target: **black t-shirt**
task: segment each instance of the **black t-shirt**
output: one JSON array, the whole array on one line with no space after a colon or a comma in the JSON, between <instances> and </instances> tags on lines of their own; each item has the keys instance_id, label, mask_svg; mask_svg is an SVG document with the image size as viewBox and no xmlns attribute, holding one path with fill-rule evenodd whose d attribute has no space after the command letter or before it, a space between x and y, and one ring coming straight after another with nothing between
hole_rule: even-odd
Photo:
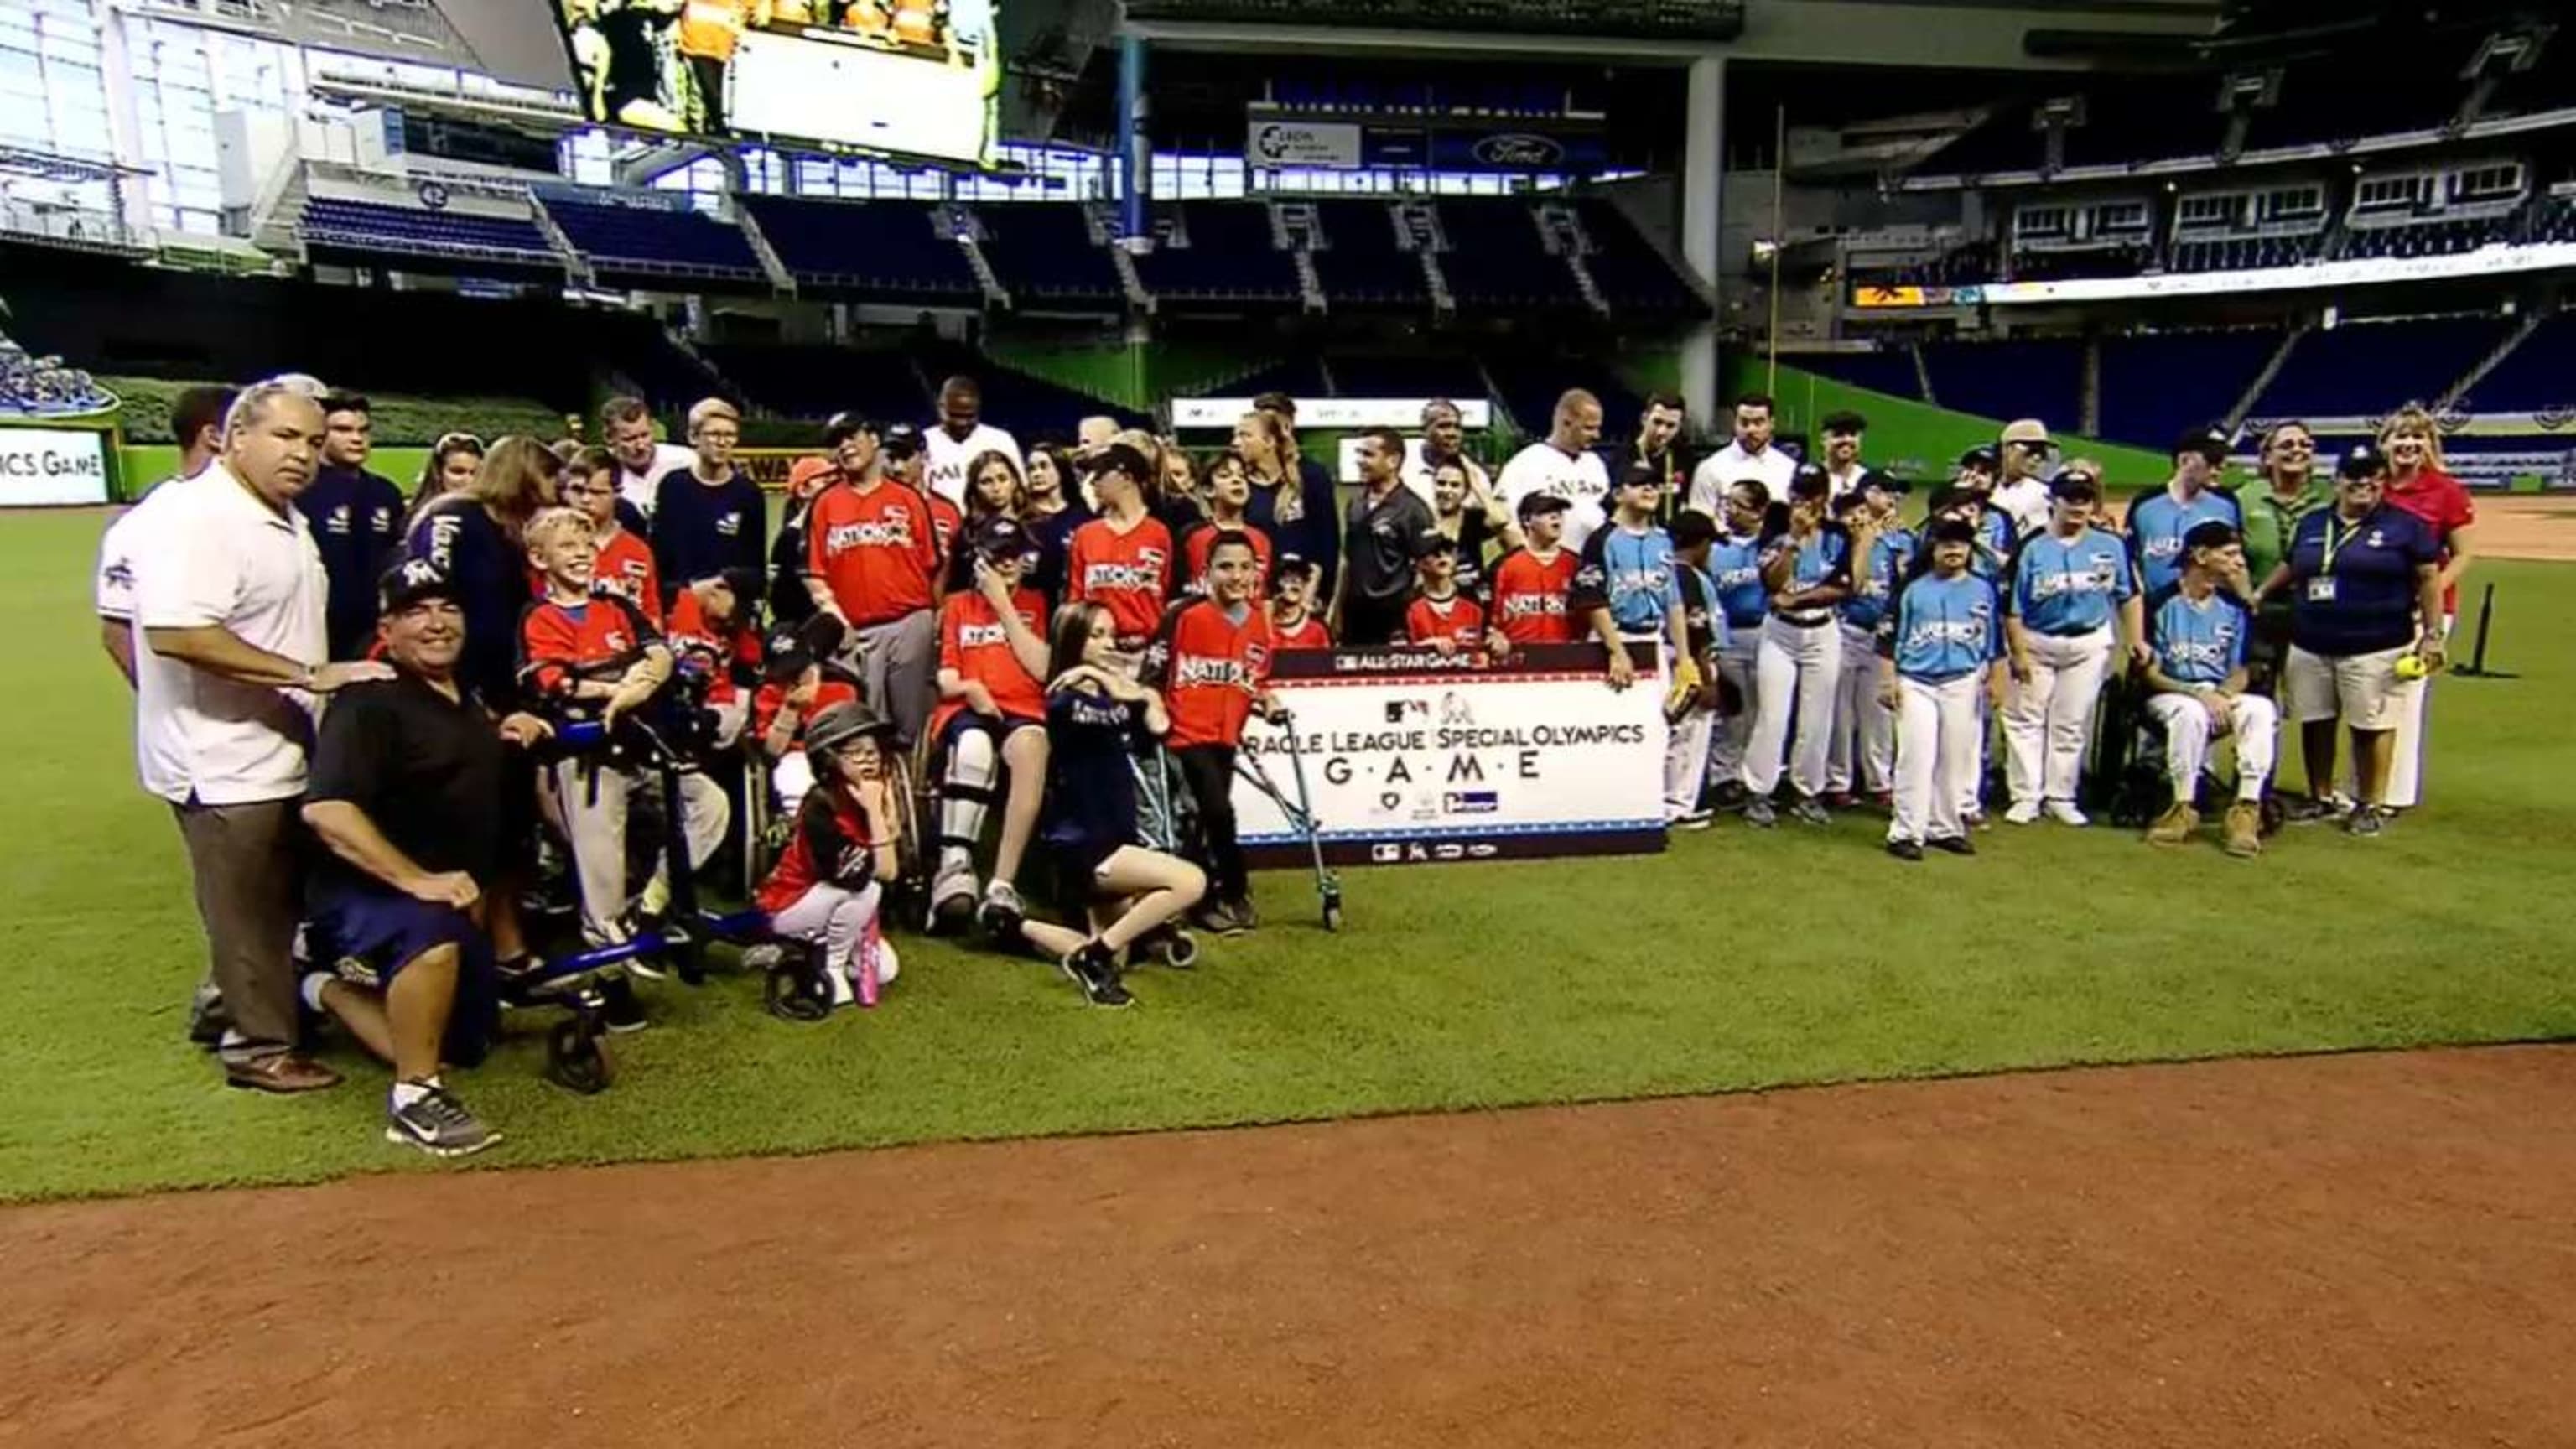
<instances>
[{"instance_id":1,"label":"black t-shirt","mask_svg":"<svg viewBox=\"0 0 2576 1449\"><path fill-rule=\"evenodd\" d=\"M355 684L335 695L322 720L306 793L309 801L344 801L361 809L388 841L427 871L462 871L489 887L497 873L502 854L506 746L473 693L454 701L407 671L394 680ZM315 885L322 892L385 886L325 849L316 868Z\"/></svg>"},{"instance_id":2,"label":"black t-shirt","mask_svg":"<svg viewBox=\"0 0 2576 1449\"><path fill-rule=\"evenodd\" d=\"M1354 497L1346 512L1342 565L1348 572L1348 602L1382 614L1401 614L1415 583L1414 547L1417 540L1434 528L1431 510L1410 489L1398 484L1381 500L1373 502L1365 492Z\"/></svg>"},{"instance_id":3,"label":"black t-shirt","mask_svg":"<svg viewBox=\"0 0 2576 1449\"><path fill-rule=\"evenodd\" d=\"M766 498L757 484L737 468L723 483L709 484L698 479L692 469L673 468L658 481L650 538L665 597L690 584L728 569L742 569L757 577L768 568Z\"/></svg>"}]
</instances>

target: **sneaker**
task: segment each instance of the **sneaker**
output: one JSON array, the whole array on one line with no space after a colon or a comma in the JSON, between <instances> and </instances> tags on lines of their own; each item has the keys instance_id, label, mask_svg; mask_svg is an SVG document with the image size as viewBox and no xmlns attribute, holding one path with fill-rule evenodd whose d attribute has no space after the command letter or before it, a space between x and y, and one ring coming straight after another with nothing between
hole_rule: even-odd
<instances>
[{"instance_id":1,"label":"sneaker","mask_svg":"<svg viewBox=\"0 0 2576 1449\"><path fill-rule=\"evenodd\" d=\"M1062 958L1060 966L1067 978L1075 984L1090 1004L1108 1008L1124 1008L1132 1003L1132 995L1120 984L1113 954L1095 939Z\"/></svg>"},{"instance_id":2,"label":"sneaker","mask_svg":"<svg viewBox=\"0 0 2576 1449\"><path fill-rule=\"evenodd\" d=\"M1710 807L1719 812L1732 812L1740 810L1747 804L1749 792L1740 781L1728 780L1717 785L1711 794Z\"/></svg>"},{"instance_id":3,"label":"sneaker","mask_svg":"<svg viewBox=\"0 0 2576 1449\"><path fill-rule=\"evenodd\" d=\"M1714 820L1714 811L1705 808L1687 811L1667 818L1667 829L1679 831L1697 831L1709 829Z\"/></svg>"},{"instance_id":4,"label":"sneaker","mask_svg":"<svg viewBox=\"0 0 2576 1449\"><path fill-rule=\"evenodd\" d=\"M601 1011L602 1024L609 1033L626 1034L644 1030L651 1025L634 991L632 982L622 975L603 977L597 984L602 1004Z\"/></svg>"},{"instance_id":5,"label":"sneaker","mask_svg":"<svg viewBox=\"0 0 2576 1449\"><path fill-rule=\"evenodd\" d=\"M942 864L936 872L931 886L928 927L935 934L951 933L963 928L978 909L978 890L971 862L953 859Z\"/></svg>"},{"instance_id":6,"label":"sneaker","mask_svg":"<svg viewBox=\"0 0 2576 1449\"><path fill-rule=\"evenodd\" d=\"M2049 818L2063 825L2075 828L2082 828L2089 825L2089 819L2072 801L2051 799L2043 804L2043 811Z\"/></svg>"},{"instance_id":7,"label":"sneaker","mask_svg":"<svg viewBox=\"0 0 2576 1449\"><path fill-rule=\"evenodd\" d=\"M1830 826L1832 817L1827 808L1814 797L1798 796L1791 804L1787 813L1791 819L1810 826L1821 827Z\"/></svg>"},{"instance_id":8,"label":"sneaker","mask_svg":"<svg viewBox=\"0 0 2576 1449\"><path fill-rule=\"evenodd\" d=\"M2263 848L2261 833L2262 822L2260 806L2254 802L2239 800L2226 811L2223 827L2223 845L2227 854L2241 858L2250 858L2260 854Z\"/></svg>"},{"instance_id":9,"label":"sneaker","mask_svg":"<svg viewBox=\"0 0 2576 1449\"><path fill-rule=\"evenodd\" d=\"M1743 812L1745 823L1749 826L1761 829L1772 829L1776 823L1776 814L1770 798L1759 796L1748 796Z\"/></svg>"},{"instance_id":10,"label":"sneaker","mask_svg":"<svg viewBox=\"0 0 2576 1449\"><path fill-rule=\"evenodd\" d=\"M1249 896L1238 896L1228 903L1229 908L1243 930L1248 931L1258 928L1258 916Z\"/></svg>"},{"instance_id":11,"label":"sneaker","mask_svg":"<svg viewBox=\"0 0 2576 1449\"><path fill-rule=\"evenodd\" d=\"M1902 861L1919 862L1924 859L1924 848L1922 844L1912 840L1898 839L1886 841L1885 849L1887 854Z\"/></svg>"},{"instance_id":12,"label":"sneaker","mask_svg":"<svg viewBox=\"0 0 2576 1449\"><path fill-rule=\"evenodd\" d=\"M2199 826L2200 818L2196 809L2187 801L2177 801L2156 820L2145 835L2146 843L2159 846L2174 846L2186 843Z\"/></svg>"},{"instance_id":13,"label":"sneaker","mask_svg":"<svg viewBox=\"0 0 2576 1449\"><path fill-rule=\"evenodd\" d=\"M2285 796L2284 819L2291 824L2314 824L2338 818L2347 812L2338 808L2338 801L2332 797L2324 798L2312 796Z\"/></svg>"},{"instance_id":14,"label":"sneaker","mask_svg":"<svg viewBox=\"0 0 2576 1449\"><path fill-rule=\"evenodd\" d=\"M1223 901L1207 901L1194 908L1190 913L1190 920L1198 929L1212 935L1228 936L1239 935L1246 928L1234 911L1231 903ZM1149 946L1153 938L1149 937L1136 943L1140 948Z\"/></svg>"},{"instance_id":15,"label":"sneaker","mask_svg":"<svg viewBox=\"0 0 2576 1449\"><path fill-rule=\"evenodd\" d=\"M2008 808L2004 816L2005 822L2017 826L2025 826L2035 823L2041 816L2041 805L2035 802L2025 801L2017 801Z\"/></svg>"},{"instance_id":16,"label":"sneaker","mask_svg":"<svg viewBox=\"0 0 2576 1449\"><path fill-rule=\"evenodd\" d=\"M1823 803L1829 810L1842 811L1856 808L1859 802L1858 798L1851 790L1828 790L1823 798Z\"/></svg>"},{"instance_id":17,"label":"sneaker","mask_svg":"<svg viewBox=\"0 0 2576 1449\"><path fill-rule=\"evenodd\" d=\"M1974 856L1977 852L1973 842L1965 835L1930 838L1924 843L1928 849L1937 850L1959 856Z\"/></svg>"},{"instance_id":18,"label":"sneaker","mask_svg":"<svg viewBox=\"0 0 2576 1449\"><path fill-rule=\"evenodd\" d=\"M211 1050L219 1046L226 1031L233 1025L230 1014L219 991L210 980L202 980L195 989L192 997L187 1035L192 1044Z\"/></svg>"},{"instance_id":19,"label":"sneaker","mask_svg":"<svg viewBox=\"0 0 2576 1449\"><path fill-rule=\"evenodd\" d=\"M1981 809L1973 809L1962 812L1962 826L1969 831L1982 831L1991 829L1992 822Z\"/></svg>"},{"instance_id":20,"label":"sneaker","mask_svg":"<svg viewBox=\"0 0 2576 1449\"><path fill-rule=\"evenodd\" d=\"M977 915L978 924L987 935L1000 940L1016 939L1026 912L1024 900L1010 882L997 878L987 884Z\"/></svg>"},{"instance_id":21,"label":"sneaker","mask_svg":"<svg viewBox=\"0 0 2576 1449\"><path fill-rule=\"evenodd\" d=\"M2381 807L2362 805L2355 807L2346 821L2345 828L2347 834L2356 837L2376 838L2384 833L2388 813Z\"/></svg>"},{"instance_id":22,"label":"sneaker","mask_svg":"<svg viewBox=\"0 0 2576 1449\"><path fill-rule=\"evenodd\" d=\"M478 1152L499 1142L501 1138L444 1088L431 1087L405 1106L389 1107L384 1135L387 1141L408 1146L438 1157L459 1157Z\"/></svg>"}]
</instances>

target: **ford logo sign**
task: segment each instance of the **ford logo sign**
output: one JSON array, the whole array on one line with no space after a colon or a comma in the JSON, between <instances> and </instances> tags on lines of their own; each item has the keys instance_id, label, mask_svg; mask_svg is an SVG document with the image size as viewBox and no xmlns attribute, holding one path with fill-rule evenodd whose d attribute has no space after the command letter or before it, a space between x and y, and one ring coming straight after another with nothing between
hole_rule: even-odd
<instances>
[{"instance_id":1,"label":"ford logo sign","mask_svg":"<svg viewBox=\"0 0 2576 1449\"><path fill-rule=\"evenodd\" d=\"M1552 138L1524 133L1512 133L1483 137L1473 144L1471 153L1479 164L1497 167L1541 168L1557 164L1564 156L1564 147Z\"/></svg>"}]
</instances>

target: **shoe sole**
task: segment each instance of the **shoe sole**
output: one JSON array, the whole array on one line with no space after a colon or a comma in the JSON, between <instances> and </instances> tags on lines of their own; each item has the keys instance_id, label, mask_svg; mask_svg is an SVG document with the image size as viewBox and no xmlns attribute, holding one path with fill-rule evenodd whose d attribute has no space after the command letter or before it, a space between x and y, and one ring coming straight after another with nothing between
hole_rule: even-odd
<instances>
[{"instance_id":1,"label":"shoe sole","mask_svg":"<svg viewBox=\"0 0 2576 1449\"><path fill-rule=\"evenodd\" d=\"M473 1155L498 1144L502 1139L502 1134L490 1131L484 1138L470 1146L441 1146L427 1142L395 1126L389 1125L384 1130L385 1141L397 1145L406 1146L430 1156L445 1159L459 1158Z\"/></svg>"},{"instance_id":2,"label":"shoe sole","mask_svg":"<svg viewBox=\"0 0 2576 1449\"><path fill-rule=\"evenodd\" d=\"M614 1023L603 1021L600 1029L611 1035L631 1035L649 1029L652 1023L648 1020L628 1023Z\"/></svg>"},{"instance_id":3,"label":"shoe sole","mask_svg":"<svg viewBox=\"0 0 2576 1449\"><path fill-rule=\"evenodd\" d=\"M1105 1001L1094 995L1089 985L1068 960L1059 960L1059 969L1066 979L1076 986L1086 1005L1103 1009L1123 1009L1133 1003L1132 993L1125 1000Z\"/></svg>"}]
</instances>

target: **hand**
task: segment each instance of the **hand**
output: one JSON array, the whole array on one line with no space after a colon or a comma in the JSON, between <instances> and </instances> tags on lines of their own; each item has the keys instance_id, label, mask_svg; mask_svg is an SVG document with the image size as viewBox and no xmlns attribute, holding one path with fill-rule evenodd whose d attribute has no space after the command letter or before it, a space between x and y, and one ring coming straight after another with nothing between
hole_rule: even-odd
<instances>
[{"instance_id":1,"label":"hand","mask_svg":"<svg viewBox=\"0 0 2576 1449\"><path fill-rule=\"evenodd\" d=\"M1010 584L980 556L972 563L975 588L998 608L1008 610L1012 604Z\"/></svg>"},{"instance_id":2,"label":"hand","mask_svg":"<svg viewBox=\"0 0 2576 1449\"><path fill-rule=\"evenodd\" d=\"M2415 651L2429 672L2437 671L2443 667L2447 657L2446 640L2438 630L2426 630L2419 640Z\"/></svg>"},{"instance_id":3,"label":"hand","mask_svg":"<svg viewBox=\"0 0 2576 1449\"><path fill-rule=\"evenodd\" d=\"M1509 659L1511 652L1511 641L1507 635L1497 632L1490 635L1487 640L1487 652L1496 663L1502 663Z\"/></svg>"},{"instance_id":4,"label":"hand","mask_svg":"<svg viewBox=\"0 0 2576 1449\"><path fill-rule=\"evenodd\" d=\"M500 738L506 743L521 747L530 747L544 740L552 738L555 732L551 724L538 716L523 712L516 712L504 718L497 727Z\"/></svg>"},{"instance_id":5,"label":"hand","mask_svg":"<svg viewBox=\"0 0 2576 1449\"><path fill-rule=\"evenodd\" d=\"M2001 684L1990 682L1987 691L1988 708L1991 712L2000 713L2008 706L2008 692Z\"/></svg>"},{"instance_id":6,"label":"hand","mask_svg":"<svg viewBox=\"0 0 2576 1449\"><path fill-rule=\"evenodd\" d=\"M463 872L438 872L424 875L405 885L406 893L418 900L435 905L445 905L461 911L471 910L480 898L479 888L471 876Z\"/></svg>"},{"instance_id":7,"label":"hand","mask_svg":"<svg viewBox=\"0 0 2576 1449\"><path fill-rule=\"evenodd\" d=\"M2140 670L2148 669L2155 662L2155 653L2151 646L2141 639L2129 644L2128 655L2131 663Z\"/></svg>"},{"instance_id":8,"label":"hand","mask_svg":"<svg viewBox=\"0 0 2576 1449\"><path fill-rule=\"evenodd\" d=\"M327 663L312 668L308 673L307 690L316 694L329 694L354 683L389 680L397 677L393 665L379 661L365 660Z\"/></svg>"},{"instance_id":9,"label":"hand","mask_svg":"<svg viewBox=\"0 0 2576 1449\"><path fill-rule=\"evenodd\" d=\"M1106 688L1109 681L1099 670L1087 664L1078 664L1047 682L1047 694L1059 694L1087 680Z\"/></svg>"},{"instance_id":10,"label":"hand","mask_svg":"<svg viewBox=\"0 0 2576 1449\"><path fill-rule=\"evenodd\" d=\"M820 677L809 677L801 680L786 693L783 703L800 714L810 710L818 694Z\"/></svg>"},{"instance_id":11,"label":"hand","mask_svg":"<svg viewBox=\"0 0 2576 1449\"><path fill-rule=\"evenodd\" d=\"M2209 717L2212 739L2223 738L2229 733L2232 723L2229 698L2224 692L2216 689L2204 689L2196 695Z\"/></svg>"},{"instance_id":12,"label":"hand","mask_svg":"<svg viewBox=\"0 0 2576 1449\"><path fill-rule=\"evenodd\" d=\"M1901 693L1897 685L1885 684L1878 689L1877 698L1881 706L1892 711L1901 707Z\"/></svg>"},{"instance_id":13,"label":"hand","mask_svg":"<svg viewBox=\"0 0 2576 1449\"><path fill-rule=\"evenodd\" d=\"M988 687L981 680L969 680L963 686L962 697L967 709L974 713L989 716L998 716L1000 711Z\"/></svg>"},{"instance_id":14,"label":"hand","mask_svg":"<svg viewBox=\"0 0 2576 1449\"><path fill-rule=\"evenodd\" d=\"M1458 649L1457 641L1448 637L1436 637L1426 642L1426 646L1433 652L1444 657L1454 656Z\"/></svg>"},{"instance_id":15,"label":"hand","mask_svg":"<svg viewBox=\"0 0 2576 1449\"><path fill-rule=\"evenodd\" d=\"M2029 684L2033 677L2032 668L2026 660L2016 657L2008 661L2008 672L2013 682L2021 684Z\"/></svg>"},{"instance_id":16,"label":"hand","mask_svg":"<svg viewBox=\"0 0 2576 1449\"><path fill-rule=\"evenodd\" d=\"M1284 724L1289 720L1289 712L1275 694L1265 691L1254 696L1251 708L1255 714L1268 721Z\"/></svg>"},{"instance_id":17,"label":"hand","mask_svg":"<svg viewBox=\"0 0 2576 1449\"><path fill-rule=\"evenodd\" d=\"M1636 677L1636 668L1625 647L1621 644L1610 647L1607 675L1610 686L1616 691L1624 691L1634 684Z\"/></svg>"}]
</instances>

